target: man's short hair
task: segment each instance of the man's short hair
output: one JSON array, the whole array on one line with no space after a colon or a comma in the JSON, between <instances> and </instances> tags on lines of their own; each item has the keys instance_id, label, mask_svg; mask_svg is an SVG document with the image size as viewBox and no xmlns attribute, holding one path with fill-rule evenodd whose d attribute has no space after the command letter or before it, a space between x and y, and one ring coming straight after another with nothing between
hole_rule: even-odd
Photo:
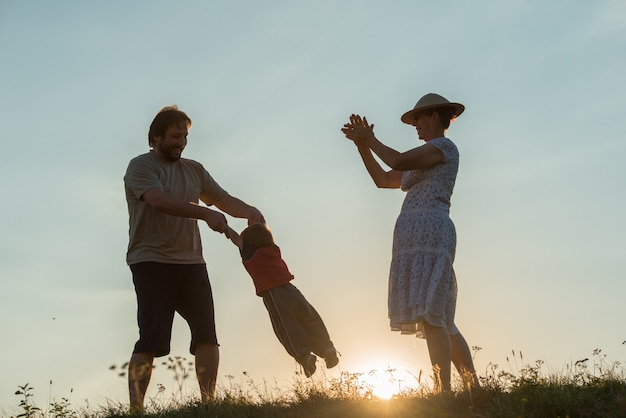
<instances>
[{"instance_id":1,"label":"man's short hair","mask_svg":"<svg viewBox=\"0 0 626 418\"><path fill-rule=\"evenodd\" d=\"M165 107L158 112L150 126L148 134L149 147L154 146L154 138L164 136L168 128L172 126L180 126L184 125L187 129L191 127L191 119L175 105Z\"/></svg>"}]
</instances>

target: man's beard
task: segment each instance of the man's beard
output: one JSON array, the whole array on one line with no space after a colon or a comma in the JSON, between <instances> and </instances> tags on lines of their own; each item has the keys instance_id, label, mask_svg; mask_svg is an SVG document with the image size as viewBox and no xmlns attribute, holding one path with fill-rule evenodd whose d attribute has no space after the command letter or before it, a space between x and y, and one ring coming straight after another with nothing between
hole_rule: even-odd
<instances>
[{"instance_id":1,"label":"man's beard","mask_svg":"<svg viewBox=\"0 0 626 418\"><path fill-rule=\"evenodd\" d=\"M182 154L182 150L178 151L173 148L167 148L159 147L159 150L162 156L169 162L176 162L180 159Z\"/></svg>"}]
</instances>

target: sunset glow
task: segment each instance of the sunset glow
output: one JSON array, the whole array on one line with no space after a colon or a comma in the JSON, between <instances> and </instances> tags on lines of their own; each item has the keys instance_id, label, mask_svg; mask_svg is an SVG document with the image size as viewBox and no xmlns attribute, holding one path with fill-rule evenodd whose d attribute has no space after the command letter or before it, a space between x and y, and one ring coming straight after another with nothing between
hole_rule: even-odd
<instances>
[{"instance_id":1,"label":"sunset glow","mask_svg":"<svg viewBox=\"0 0 626 418\"><path fill-rule=\"evenodd\" d=\"M123 178L130 159L148 151L147 131L160 108L175 104L193 120L182 156L200 162L224 190L261 210L299 289L323 319L335 348L340 352L339 365L328 369L321 357L311 380L301 375L299 365L277 338L266 308L243 264L239 249L203 221L198 224L212 291L219 350L219 385L288 393L301 377L309 385L326 379L365 394L384 410L411 391L426 393L432 388L430 357L426 340L389 331L388 298L395 225L407 193L375 186L356 147L340 131L353 112L366 116L379 140L402 153L423 144L414 128L399 119L425 93L436 92L468 107L446 133L460 151L460 165L449 213L457 232L454 268L458 289L455 322L470 346L482 347L473 360L480 377L515 371L540 359L556 370L591 355L590 349L601 348L612 358L626 358L623 330L617 325L626 315L625 245L626 122L621 115L626 89L623 76L626 65L626 0L564 1L391 2L187 1L176 7L164 0L110 1L0 1L0 44L6 63L1 66L4 162L0 167L2 238L0 257L0 333L3 337L0 411L17 416L17 384L35 387L32 403L46 410L53 399L70 398L77 409L129 402L128 381L107 367L127 363L138 337L137 304L132 274L124 259L128 247L129 217ZM146 396L159 402L178 390L173 372L158 360ZM169 356L192 360L189 325L175 315ZM194 369L184 374L190 396L200 396ZM227 216L228 225L240 233L247 225L246 219ZM524 353L524 359L508 364L512 350ZM458 374L452 369L453 388L458 388ZM34 205L27 192L38 194Z\"/></svg>"},{"instance_id":2,"label":"sunset glow","mask_svg":"<svg viewBox=\"0 0 626 418\"><path fill-rule=\"evenodd\" d=\"M408 372L387 367L386 369L373 369L359 376L358 380L360 385L366 392L370 392L373 397L382 400L387 400L404 392L409 392L418 388L420 383L417 378Z\"/></svg>"}]
</instances>

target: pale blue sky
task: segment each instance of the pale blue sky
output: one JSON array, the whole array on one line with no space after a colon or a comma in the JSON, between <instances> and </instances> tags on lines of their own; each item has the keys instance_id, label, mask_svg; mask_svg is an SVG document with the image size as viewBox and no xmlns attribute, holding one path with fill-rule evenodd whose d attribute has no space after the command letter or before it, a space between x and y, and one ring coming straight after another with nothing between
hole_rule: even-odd
<instances>
[{"instance_id":1,"label":"pale blue sky","mask_svg":"<svg viewBox=\"0 0 626 418\"><path fill-rule=\"evenodd\" d=\"M107 368L127 361L136 338L135 305L130 272L124 262L127 239L127 217L122 178L129 159L147 150L146 132L155 113L163 106L176 103L194 120L184 156L201 162L225 189L262 210L300 289L321 314L342 357L340 366L326 375L393 367L416 374L429 367L426 343L387 331L386 290L392 230L404 193L374 188L353 146L338 131L353 111L367 115L380 139L401 151L419 144L414 130L398 120L424 93L435 92L465 104L468 110L447 131L461 151L461 165L451 212L458 234L456 269L460 289L456 320L470 345L482 347L476 361L480 375L491 362L507 369L506 357L521 350L527 363L542 359L549 370L559 371L599 347L612 360L626 360L624 243L626 122L622 111L626 90L626 4L622 1L369 1L105 2L0 1L0 110L5 161L1 165L0 333L3 343L0 358L0 414L18 406L17 385L34 385L38 405L70 395L78 406L87 398L92 407L126 401L126 383ZM233 245L203 225L204 252L213 286L221 351L220 379L247 371L252 378L291 383L296 367L272 333L270 322ZM171 354L189 358L187 325L176 320ZM157 370L150 391L160 382L173 391L171 375ZM231 220L235 230L245 227L241 220Z\"/></svg>"}]
</instances>

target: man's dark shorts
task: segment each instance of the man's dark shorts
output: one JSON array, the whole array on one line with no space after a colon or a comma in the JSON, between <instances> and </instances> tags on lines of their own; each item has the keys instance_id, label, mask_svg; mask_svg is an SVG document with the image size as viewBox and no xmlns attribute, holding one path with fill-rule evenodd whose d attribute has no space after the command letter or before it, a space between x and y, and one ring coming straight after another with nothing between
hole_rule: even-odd
<instances>
[{"instance_id":1,"label":"man's dark shorts","mask_svg":"<svg viewBox=\"0 0 626 418\"><path fill-rule=\"evenodd\" d=\"M132 272L138 305L137 318L140 336L134 347L134 353L145 352L155 352L157 357L169 354L172 326L175 312L179 313L187 322L191 331L190 353L194 355L198 344L206 343L218 345L215 326L213 297L208 275L205 264L169 264L153 262L144 262L129 266Z\"/></svg>"}]
</instances>

